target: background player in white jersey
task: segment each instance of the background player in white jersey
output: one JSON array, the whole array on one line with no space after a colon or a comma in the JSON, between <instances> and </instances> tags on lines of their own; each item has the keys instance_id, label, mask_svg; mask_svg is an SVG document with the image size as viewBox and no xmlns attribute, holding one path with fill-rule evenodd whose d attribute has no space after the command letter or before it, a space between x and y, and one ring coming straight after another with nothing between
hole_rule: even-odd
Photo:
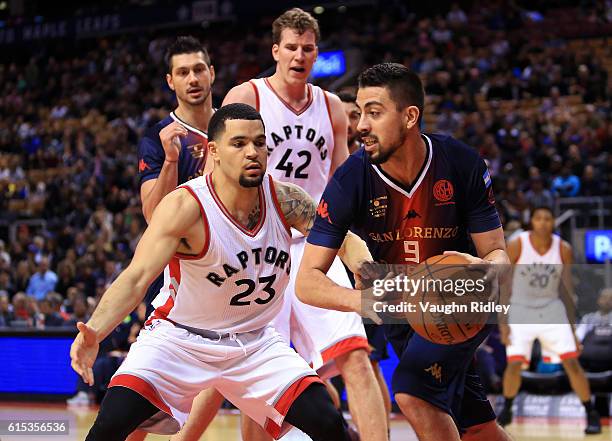
<instances>
[{"instance_id":1,"label":"background player in white jersey","mask_svg":"<svg viewBox=\"0 0 612 441\"><path fill-rule=\"evenodd\" d=\"M592 403L589 383L578 361L579 352L573 330L575 301L571 278L570 265L573 261L571 245L554 234L554 216L549 207L538 207L532 211L531 224L532 229L522 233L508 244L507 252L512 263L516 264L513 268L512 290L510 299L511 309L508 319L509 323L500 325L502 340L505 344L508 363L504 375L503 384L504 406L497 420L503 426L512 422L512 403L520 388L521 380L521 369L528 361L531 355L533 342L538 339L546 353L552 356L553 363L561 361L570 381L571 386L582 402L585 408L587 419L586 434L601 433L600 418Z\"/></svg>"},{"instance_id":2,"label":"background player in white jersey","mask_svg":"<svg viewBox=\"0 0 612 441\"><path fill-rule=\"evenodd\" d=\"M165 56L167 67L166 80L169 88L176 93L177 107L165 118L147 130L140 141L138 149L140 195L143 214L148 224L155 208L163 197L180 185L195 177L211 171L213 163L207 160L208 125L213 112L211 88L215 78L215 72L206 48L193 36L179 36L167 49ZM200 416L196 419L190 419L181 432L173 437L173 441L194 438L198 438L212 420L223 400L221 395L211 389L205 392L194 402L194 412ZM150 286L145 297L149 314L152 310L151 302L163 287L164 279L163 273ZM146 432L130 435L129 441L136 441L144 439ZM203 405L211 402L211 406Z\"/></svg>"},{"instance_id":3,"label":"background player in white jersey","mask_svg":"<svg viewBox=\"0 0 612 441\"><path fill-rule=\"evenodd\" d=\"M339 98L307 82L318 53L317 45L320 35L317 21L309 14L297 7L284 13L274 21L272 54L276 64L276 71L271 77L249 81L231 89L223 103L242 102L255 106L261 113L267 128L270 172L276 179L297 184L305 189L315 200L319 199L331 175L348 158L346 117ZM325 379L340 372L346 385L350 410L362 438L371 441L383 440L387 438L383 400L368 358L369 347L361 319L357 314L325 310L301 303L295 295L294 284L305 241L302 235L294 237L291 251L293 266L284 309L274 322L274 326L318 372ZM330 269L329 276L344 286L350 286L350 281L340 261L336 260ZM257 435L248 431L250 441Z\"/></svg>"},{"instance_id":4,"label":"background player in white jersey","mask_svg":"<svg viewBox=\"0 0 612 441\"><path fill-rule=\"evenodd\" d=\"M148 282L169 262L176 285L150 319L115 376L87 439L109 441L122 439L139 425L160 414L169 417L156 420L173 423L174 431L185 422L194 397L204 388L215 387L277 439L287 428L283 420L300 428L315 440L349 440L346 426L316 374L285 342L268 323L282 305L282 297L290 272L290 227L307 234L314 218L315 203L304 191L290 184L274 183L271 177L265 175L267 154L263 121L258 112L243 103L221 108L211 119L209 150L216 164L213 173L190 181L161 200L140 242L131 263L106 292L88 323L78 322L79 332L71 348L72 367L89 383L93 383L92 367L98 351L98 344L141 300ZM353 246L347 244L346 251L353 256L347 263L357 271L353 263L369 256L364 244L353 236Z\"/></svg>"}]
</instances>

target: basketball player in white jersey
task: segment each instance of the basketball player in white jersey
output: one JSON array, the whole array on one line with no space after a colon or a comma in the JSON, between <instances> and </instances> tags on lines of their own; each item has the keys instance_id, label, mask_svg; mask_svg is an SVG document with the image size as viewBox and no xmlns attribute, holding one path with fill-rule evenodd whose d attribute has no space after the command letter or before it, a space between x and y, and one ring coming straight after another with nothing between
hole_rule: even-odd
<instances>
[{"instance_id":1,"label":"basketball player in white jersey","mask_svg":"<svg viewBox=\"0 0 612 441\"><path fill-rule=\"evenodd\" d=\"M266 174L267 148L263 122L258 112L244 103L222 107L211 119L209 130L209 151L215 163L214 172L189 181L162 199L137 248L132 262L108 289L87 324L78 323L79 332L71 348L72 366L89 384L93 384L92 367L98 352L98 344L141 301L148 283L169 263L174 285L149 319L113 379L87 440L121 440L143 423L162 433L173 433L185 422L194 398L202 389L216 388L277 440L289 427L285 422L297 426L315 440L349 440L346 426L316 374L269 324L283 304L283 292L289 280L290 266L290 227L307 234L313 222L316 206L313 200L297 186L275 182ZM349 268L359 271L357 262L371 258L363 242L353 236L348 238L345 249Z\"/></svg>"},{"instance_id":2,"label":"basketball player in white jersey","mask_svg":"<svg viewBox=\"0 0 612 441\"><path fill-rule=\"evenodd\" d=\"M252 80L233 88L224 99L224 104L239 102L251 105L260 111L266 125L269 153L269 170L274 179L299 185L318 201L334 170L348 158L346 117L339 98L307 82L318 53L317 45L320 35L317 21L309 14L296 7L284 13L274 21L272 54L276 64L276 70L272 77ZM350 410L361 437L370 441L387 440L386 418L382 396L368 357L369 346L361 319L357 314L320 309L300 302L294 292L295 280L306 238L300 234L294 234L291 252L293 265L284 308L272 324L319 373L324 380L340 372L345 382ZM340 261L336 260L330 269L329 276L344 286L352 286ZM247 428L248 440L265 439ZM256 425L249 425L256 431Z\"/></svg>"},{"instance_id":3,"label":"basketball player in white jersey","mask_svg":"<svg viewBox=\"0 0 612 441\"><path fill-rule=\"evenodd\" d=\"M532 346L535 339L540 341L543 351L551 356L553 362L561 362L569 378L571 386L584 405L587 418L586 434L601 433L600 418L591 401L591 394L588 381L578 361L579 351L569 315L573 318L574 298L569 265L573 262L571 246L554 233L554 216L549 207L538 207L532 211L531 224L532 229L522 233L508 244L508 255L514 266L510 301L511 309L507 324L500 324L502 340L506 346L507 359L508 363L504 375L503 384L504 406L498 417L498 422L503 426L512 423L512 403L520 388L521 380L521 368L528 363L532 350Z\"/></svg>"},{"instance_id":4,"label":"basketball player in white jersey","mask_svg":"<svg viewBox=\"0 0 612 441\"><path fill-rule=\"evenodd\" d=\"M207 161L207 132L210 119L214 112L211 91L215 76L215 72L206 48L198 40L191 36L179 36L167 49L165 59L167 67L166 80L169 88L174 91L178 106L165 118L147 130L139 143L138 151L140 195L143 214L148 224L155 208L164 196L185 182L212 170L212 161ZM194 420L190 419L181 432L173 437L171 441L182 441L200 435L212 420L224 398L213 389L208 389L194 403L194 413L199 413L199 418ZM149 287L145 299L149 313L152 301L163 287L164 278L161 274ZM128 441L142 441L146 436L146 432L137 432L129 436ZM213 403L206 407L204 403Z\"/></svg>"}]
</instances>

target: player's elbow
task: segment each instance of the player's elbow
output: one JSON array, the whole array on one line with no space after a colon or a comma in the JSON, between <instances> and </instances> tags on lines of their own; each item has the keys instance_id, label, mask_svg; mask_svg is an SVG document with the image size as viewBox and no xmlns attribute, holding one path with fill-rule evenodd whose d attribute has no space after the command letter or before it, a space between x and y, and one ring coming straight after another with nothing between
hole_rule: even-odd
<instances>
[{"instance_id":1,"label":"player's elbow","mask_svg":"<svg viewBox=\"0 0 612 441\"><path fill-rule=\"evenodd\" d=\"M295 289L296 295L301 302L308 304L312 304L312 289L313 269L305 267L302 265L299 270L296 279L295 285Z\"/></svg>"}]
</instances>

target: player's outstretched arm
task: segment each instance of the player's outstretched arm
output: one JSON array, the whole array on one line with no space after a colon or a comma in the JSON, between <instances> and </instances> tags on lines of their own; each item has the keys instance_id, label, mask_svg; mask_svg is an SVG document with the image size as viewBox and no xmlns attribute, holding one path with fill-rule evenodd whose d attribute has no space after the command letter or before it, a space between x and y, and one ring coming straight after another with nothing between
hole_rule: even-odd
<instances>
[{"instance_id":1,"label":"player's outstretched arm","mask_svg":"<svg viewBox=\"0 0 612 441\"><path fill-rule=\"evenodd\" d=\"M155 211L149 227L145 231L136 249L135 254L130 264L111 285L103 295L96 309L87 324L80 324L78 334L71 348L72 367L88 382L93 383L93 378L89 374L97 353L97 346L142 300L146 289L150 283L162 270L177 250L181 240L188 236L189 231L200 222L200 212L198 202L185 190L176 190L163 199Z\"/></svg>"}]
</instances>

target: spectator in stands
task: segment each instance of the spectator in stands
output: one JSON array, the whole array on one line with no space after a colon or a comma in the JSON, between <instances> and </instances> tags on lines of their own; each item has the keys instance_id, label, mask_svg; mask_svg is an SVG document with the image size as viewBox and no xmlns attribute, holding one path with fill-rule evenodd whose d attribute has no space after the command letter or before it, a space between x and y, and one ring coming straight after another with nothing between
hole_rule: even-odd
<instances>
[{"instance_id":1,"label":"spectator in stands","mask_svg":"<svg viewBox=\"0 0 612 441\"><path fill-rule=\"evenodd\" d=\"M11 257L9 253L7 251L5 246L5 242L2 240L0 240L0 260L2 260L7 264L11 265Z\"/></svg>"},{"instance_id":2,"label":"spectator in stands","mask_svg":"<svg viewBox=\"0 0 612 441\"><path fill-rule=\"evenodd\" d=\"M26 294L22 292L19 292L14 295L12 302L12 318L9 324L10 326L25 327L29 327L33 326L33 317L28 307L28 300Z\"/></svg>"},{"instance_id":3,"label":"spectator in stands","mask_svg":"<svg viewBox=\"0 0 612 441\"><path fill-rule=\"evenodd\" d=\"M29 264L26 260L20 260L18 264L17 263L17 268L15 273L14 284L15 292L26 291L30 280L31 274Z\"/></svg>"},{"instance_id":4,"label":"spectator in stands","mask_svg":"<svg viewBox=\"0 0 612 441\"><path fill-rule=\"evenodd\" d=\"M454 28L462 27L467 21L467 17L464 11L460 7L458 3L453 3L449 12L448 13L446 18L450 26Z\"/></svg>"},{"instance_id":5,"label":"spectator in stands","mask_svg":"<svg viewBox=\"0 0 612 441\"><path fill-rule=\"evenodd\" d=\"M76 326L76 323L80 321L85 323L89 320L89 316L88 312L89 306L87 301L85 297L81 296L77 296L74 300L73 307L73 312L70 319L66 324L69 326Z\"/></svg>"},{"instance_id":6,"label":"spectator in stands","mask_svg":"<svg viewBox=\"0 0 612 441\"><path fill-rule=\"evenodd\" d=\"M567 162L562 168L559 176L555 177L552 183L552 190L557 196L562 197L574 197L578 195L580 190L580 180L577 176L572 174L570 165Z\"/></svg>"},{"instance_id":7,"label":"spectator in stands","mask_svg":"<svg viewBox=\"0 0 612 441\"><path fill-rule=\"evenodd\" d=\"M46 256L40 258L37 272L32 275L25 293L33 296L38 300L44 298L47 293L55 290L58 279L56 273L49 269L49 260Z\"/></svg>"},{"instance_id":8,"label":"spectator in stands","mask_svg":"<svg viewBox=\"0 0 612 441\"><path fill-rule=\"evenodd\" d=\"M11 297L16 291L14 286L11 280L11 273L7 270L2 270L0 273L0 292L4 292Z\"/></svg>"},{"instance_id":9,"label":"spectator in stands","mask_svg":"<svg viewBox=\"0 0 612 441\"><path fill-rule=\"evenodd\" d=\"M64 321L62 317L56 312L53 309L49 298L44 298L38 302L38 306L39 312L37 319L37 327L41 327L45 328L52 327L59 327L64 325Z\"/></svg>"},{"instance_id":10,"label":"spectator in stands","mask_svg":"<svg viewBox=\"0 0 612 441\"><path fill-rule=\"evenodd\" d=\"M581 189L580 193L584 196L594 196L604 194L601 190L601 181L596 175L595 169L593 165L589 164L584 167L584 169L581 181Z\"/></svg>"},{"instance_id":11,"label":"spectator in stands","mask_svg":"<svg viewBox=\"0 0 612 441\"><path fill-rule=\"evenodd\" d=\"M60 294L56 292L52 292L47 295L47 297L50 302L51 307L52 311L60 317L64 323L70 319L70 314L69 314L62 310L63 303L63 299Z\"/></svg>"},{"instance_id":12,"label":"spectator in stands","mask_svg":"<svg viewBox=\"0 0 612 441\"><path fill-rule=\"evenodd\" d=\"M527 192L525 196L530 209L537 207L543 206L548 207L552 209L554 204L554 199L552 194L549 190L544 187L543 179L540 177L535 177L530 179L530 188Z\"/></svg>"},{"instance_id":13,"label":"spectator in stands","mask_svg":"<svg viewBox=\"0 0 612 441\"><path fill-rule=\"evenodd\" d=\"M602 290L598 299L598 311L587 314L583 317L576 329L576 335L583 347L580 359L581 364L587 371L596 372L604 371L612 369L612 288L607 288Z\"/></svg>"},{"instance_id":14,"label":"spectator in stands","mask_svg":"<svg viewBox=\"0 0 612 441\"><path fill-rule=\"evenodd\" d=\"M63 259L58 265L57 269L58 277L58 281L55 288L55 291L63 296L66 296L68 288L74 285L75 281L75 267L69 260Z\"/></svg>"},{"instance_id":15,"label":"spectator in stands","mask_svg":"<svg viewBox=\"0 0 612 441\"><path fill-rule=\"evenodd\" d=\"M0 326L9 326L14 317L11 308L8 295L5 293L0 293Z\"/></svg>"},{"instance_id":16,"label":"spectator in stands","mask_svg":"<svg viewBox=\"0 0 612 441\"><path fill-rule=\"evenodd\" d=\"M72 285L67 291L66 298L63 303L63 309L65 313L69 315L68 320L70 319L70 315L74 312L74 302L76 298L83 295L83 294L79 292L78 288Z\"/></svg>"}]
</instances>

